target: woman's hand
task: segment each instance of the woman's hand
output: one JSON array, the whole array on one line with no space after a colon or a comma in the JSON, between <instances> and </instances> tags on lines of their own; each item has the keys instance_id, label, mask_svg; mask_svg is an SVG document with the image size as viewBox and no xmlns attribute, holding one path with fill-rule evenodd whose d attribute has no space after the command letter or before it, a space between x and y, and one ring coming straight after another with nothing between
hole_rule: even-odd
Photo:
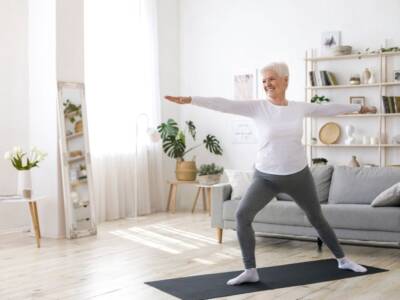
<instances>
[{"instance_id":1,"label":"woman's hand","mask_svg":"<svg viewBox=\"0 0 400 300\"><path fill-rule=\"evenodd\" d=\"M169 96L165 96L164 98L172 102L174 102L180 104L188 104L192 102L192 98L190 97L185 97Z\"/></svg>"},{"instance_id":2,"label":"woman's hand","mask_svg":"<svg viewBox=\"0 0 400 300\"><path fill-rule=\"evenodd\" d=\"M360 114L371 113L375 113L377 112L377 108L374 106L363 106L365 105L361 106L361 108L359 112Z\"/></svg>"}]
</instances>

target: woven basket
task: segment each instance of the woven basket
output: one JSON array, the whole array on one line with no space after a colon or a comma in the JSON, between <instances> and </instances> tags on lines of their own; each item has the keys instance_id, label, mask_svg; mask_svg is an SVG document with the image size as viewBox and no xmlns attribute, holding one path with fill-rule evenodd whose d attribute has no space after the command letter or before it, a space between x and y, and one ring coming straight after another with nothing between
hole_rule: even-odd
<instances>
[{"instance_id":1,"label":"woven basket","mask_svg":"<svg viewBox=\"0 0 400 300\"><path fill-rule=\"evenodd\" d=\"M195 161L178 161L177 159L176 169L175 174L176 172L176 178L177 180L188 181L192 181L196 180L197 170L196 166Z\"/></svg>"}]
</instances>

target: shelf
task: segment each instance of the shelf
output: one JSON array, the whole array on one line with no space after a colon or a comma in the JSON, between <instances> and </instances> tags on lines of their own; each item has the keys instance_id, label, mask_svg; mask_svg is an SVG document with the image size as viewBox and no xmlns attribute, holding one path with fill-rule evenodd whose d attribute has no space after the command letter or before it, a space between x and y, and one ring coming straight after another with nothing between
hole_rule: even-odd
<instances>
[{"instance_id":1,"label":"shelf","mask_svg":"<svg viewBox=\"0 0 400 300\"><path fill-rule=\"evenodd\" d=\"M353 144L349 145L345 144L308 144L305 146L316 147L368 147L372 148L381 147L400 147L400 144L373 144L375 145L369 144Z\"/></svg>"},{"instance_id":2,"label":"shelf","mask_svg":"<svg viewBox=\"0 0 400 300\"><path fill-rule=\"evenodd\" d=\"M74 208L80 208L84 207L85 208L89 206L90 205L89 201L84 202L80 201L77 203L73 203Z\"/></svg>"},{"instance_id":3,"label":"shelf","mask_svg":"<svg viewBox=\"0 0 400 300\"><path fill-rule=\"evenodd\" d=\"M324 56L312 58L306 58L305 61L315 62L316 61L325 61L334 60L353 59L370 58L382 56L389 56L400 55L400 51L396 51L394 52L373 53L355 54L344 55L330 56Z\"/></svg>"},{"instance_id":4,"label":"shelf","mask_svg":"<svg viewBox=\"0 0 400 300\"><path fill-rule=\"evenodd\" d=\"M339 118L354 117L359 118L359 117L363 118L374 117L393 117L400 116L400 113L380 113L374 114L370 113L366 114L359 114L353 113L355 114L344 114L333 116L321 116L311 117L314 118Z\"/></svg>"},{"instance_id":5,"label":"shelf","mask_svg":"<svg viewBox=\"0 0 400 300\"><path fill-rule=\"evenodd\" d=\"M323 86L316 86L306 87L306 89L310 90L329 89L333 89L352 88L366 88L370 87L389 86L400 85L400 81L398 82L388 82L371 84L367 84L351 85L343 85Z\"/></svg>"},{"instance_id":6,"label":"shelf","mask_svg":"<svg viewBox=\"0 0 400 300\"><path fill-rule=\"evenodd\" d=\"M67 136L66 135L67 140L73 139L78 137L83 136L83 132L79 132L81 133L77 133Z\"/></svg>"},{"instance_id":7,"label":"shelf","mask_svg":"<svg viewBox=\"0 0 400 300\"><path fill-rule=\"evenodd\" d=\"M81 179L83 180L78 180L71 182L71 186L74 187L84 184L88 183L87 182L87 179Z\"/></svg>"},{"instance_id":8,"label":"shelf","mask_svg":"<svg viewBox=\"0 0 400 300\"><path fill-rule=\"evenodd\" d=\"M78 112L70 112L65 114L64 112L64 117L66 118L75 117L79 117L79 118L81 117Z\"/></svg>"},{"instance_id":9,"label":"shelf","mask_svg":"<svg viewBox=\"0 0 400 300\"><path fill-rule=\"evenodd\" d=\"M76 157L68 159L68 163L71 163L79 161L85 159L85 156L80 156Z\"/></svg>"}]
</instances>

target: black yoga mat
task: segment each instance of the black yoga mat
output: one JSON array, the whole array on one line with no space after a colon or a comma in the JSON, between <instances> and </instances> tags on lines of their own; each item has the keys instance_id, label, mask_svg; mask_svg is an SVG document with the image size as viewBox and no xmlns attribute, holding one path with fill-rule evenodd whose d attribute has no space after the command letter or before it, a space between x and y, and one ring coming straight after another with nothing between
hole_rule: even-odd
<instances>
[{"instance_id":1,"label":"black yoga mat","mask_svg":"<svg viewBox=\"0 0 400 300\"><path fill-rule=\"evenodd\" d=\"M147 284L158 289L181 299L208 299L241 294L294 286L300 285L304 285L347 278L362 276L388 271L387 270L368 266L364 266L369 270L365 273L359 273L346 270L342 270L337 267L337 261L333 259L320 260L269 267L258 268L260 281L256 283L247 283L236 286L229 286L225 283L230 279L240 274L242 271L227 272L170 279L157 281L145 282Z\"/></svg>"}]
</instances>

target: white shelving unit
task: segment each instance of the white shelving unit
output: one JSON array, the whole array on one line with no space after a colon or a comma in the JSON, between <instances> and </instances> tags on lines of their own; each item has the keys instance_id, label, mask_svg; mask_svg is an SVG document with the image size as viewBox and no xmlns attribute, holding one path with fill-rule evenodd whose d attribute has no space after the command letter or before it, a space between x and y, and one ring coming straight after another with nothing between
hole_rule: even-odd
<instances>
[{"instance_id":1,"label":"white shelving unit","mask_svg":"<svg viewBox=\"0 0 400 300\"><path fill-rule=\"evenodd\" d=\"M66 237L72 239L97 234L95 216L95 209L93 203L93 186L88 134L86 107L84 92L84 85L81 83L65 82L58 82L58 101L57 99L58 115L59 148L61 163L66 228ZM81 107L81 114L77 113L64 113L64 104L68 100L73 104ZM71 123L70 117L76 119ZM78 122L81 122L78 127Z\"/></svg>"},{"instance_id":2,"label":"white shelving unit","mask_svg":"<svg viewBox=\"0 0 400 300\"><path fill-rule=\"evenodd\" d=\"M305 130L305 144L307 148L307 153L309 164L314 156L315 149L320 148L332 148L336 149L347 148L363 148L378 151L379 159L379 166L387 166L387 149L393 149L400 148L400 144L391 144L387 139L387 119L399 117L400 113L383 113L384 110L382 100L382 96L386 96L386 87L400 86L400 82L388 78L388 57L396 56L400 56L400 52L389 52L377 53L357 54L317 57L313 55L313 51L309 51L312 53L306 52L305 59L305 101L309 102L312 97L320 90L328 90L345 92L350 95L348 91L355 89L379 89L374 103L368 105L374 105L378 107L378 114L348 114L328 117L334 119L338 123L342 120L352 118L355 120L371 120L378 119L379 127L379 144L374 145L354 144L350 145L344 144L332 144L328 145L320 143L320 141L316 144L311 144L311 137L317 137L316 130L314 123L319 118L309 118L304 122ZM379 65L378 72L378 82L371 84L350 85L346 84L342 84L331 86L311 86L309 75L310 71L319 71L319 64L323 62L328 66L323 69L329 70L329 65L332 66L341 63L345 63L348 65L350 60L362 60L365 59L370 59L378 60ZM400 162L397 161L388 165L398 164Z\"/></svg>"}]
</instances>

